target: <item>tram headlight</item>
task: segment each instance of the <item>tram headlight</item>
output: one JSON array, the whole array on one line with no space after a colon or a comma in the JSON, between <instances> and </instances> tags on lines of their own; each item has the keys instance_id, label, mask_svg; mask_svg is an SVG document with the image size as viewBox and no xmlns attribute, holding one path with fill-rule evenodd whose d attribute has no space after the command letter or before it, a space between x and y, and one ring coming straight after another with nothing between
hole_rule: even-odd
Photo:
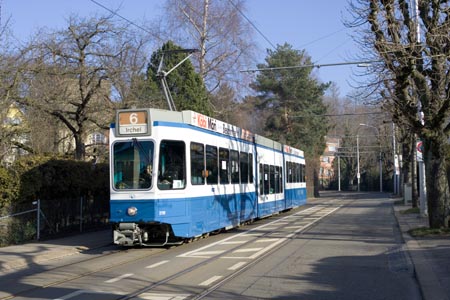
<instances>
[{"instance_id":1,"label":"tram headlight","mask_svg":"<svg viewBox=\"0 0 450 300\"><path fill-rule=\"evenodd\" d=\"M127 215L131 216L135 216L136 215L138 210L137 209L136 207L132 206L133 207L129 207L127 210Z\"/></svg>"}]
</instances>

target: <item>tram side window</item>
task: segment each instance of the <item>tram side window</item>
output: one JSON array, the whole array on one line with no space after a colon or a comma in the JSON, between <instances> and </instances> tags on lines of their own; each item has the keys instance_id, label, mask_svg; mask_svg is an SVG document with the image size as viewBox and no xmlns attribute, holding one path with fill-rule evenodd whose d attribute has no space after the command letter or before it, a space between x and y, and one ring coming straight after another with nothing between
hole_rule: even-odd
<instances>
[{"instance_id":1,"label":"tram side window","mask_svg":"<svg viewBox=\"0 0 450 300\"><path fill-rule=\"evenodd\" d=\"M269 184L269 193L272 194L276 192L276 185L277 181L275 171L275 167L272 165L270 165L269 168L269 179L270 177Z\"/></svg>"},{"instance_id":2,"label":"tram side window","mask_svg":"<svg viewBox=\"0 0 450 300\"><path fill-rule=\"evenodd\" d=\"M264 193L264 183L263 185L264 179L263 164L259 164L259 192L262 196Z\"/></svg>"},{"instance_id":3,"label":"tram side window","mask_svg":"<svg viewBox=\"0 0 450 300\"><path fill-rule=\"evenodd\" d=\"M278 166L275 166L274 169L274 187L275 193L281 193L283 189L282 186L282 168Z\"/></svg>"},{"instance_id":4,"label":"tram side window","mask_svg":"<svg viewBox=\"0 0 450 300\"><path fill-rule=\"evenodd\" d=\"M300 178L299 182L303 182L304 175L305 171L303 168L303 165L299 165L300 173Z\"/></svg>"},{"instance_id":5,"label":"tram side window","mask_svg":"<svg viewBox=\"0 0 450 300\"><path fill-rule=\"evenodd\" d=\"M190 158L191 166L191 184L194 185L203 185L205 181L204 173L204 146L203 144L195 143L191 143L190 148L190 152L191 160Z\"/></svg>"},{"instance_id":6,"label":"tram side window","mask_svg":"<svg viewBox=\"0 0 450 300\"><path fill-rule=\"evenodd\" d=\"M294 183L296 182L296 168L295 163L291 162L291 182Z\"/></svg>"},{"instance_id":7,"label":"tram side window","mask_svg":"<svg viewBox=\"0 0 450 300\"><path fill-rule=\"evenodd\" d=\"M270 178L269 169L269 165L265 164L264 165L264 194L269 194L270 192Z\"/></svg>"},{"instance_id":8,"label":"tram side window","mask_svg":"<svg viewBox=\"0 0 450 300\"><path fill-rule=\"evenodd\" d=\"M286 180L288 183L292 183L292 163L288 161L287 163L286 161Z\"/></svg>"},{"instance_id":9,"label":"tram side window","mask_svg":"<svg viewBox=\"0 0 450 300\"><path fill-rule=\"evenodd\" d=\"M220 183L223 184L229 184L230 180L229 179L229 150L224 148L219 148L219 175Z\"/></svg>"},{"instance_id":10,"label":"tram side window","mask_svg":"<svg viewBox=\"0 0 450 300\"><path fill-rule=\"evenodd\" d=\"M206 145L206 168L205 175L207 183L208 184L217 184L218 182L218 154L217 147Z\"/></svg>"},{"instance_id":11,"label":"tram side window","mask_svg":"<svg viewBox=\"0 0 450 300\"><path fill-rule=\"evenodd\" d=\"M279 175L280 187L280 191L282 194L283 190L283 181L284 183L283 177L284 173L283 172L283 168L282 166L278 167L280 168L279 172L280 176Z\"/></svg>"},{"instance_id":12,"label":"tram side window","mask_svg":"<svg viewBox=\"0 0 450 300\"><path fill-rule=\"evenodd\" d=\"M248 183L249 181L249 162L248 160L249 154L245 152L240 152L240 163L241 179L241 183Z\"/></svg>"},{"instance_id":13,"label":"tram side window","mask_svg":"<svg viewBox=\"0 0 450 300\"><path fill-rule=\"evenodd\" d=\"M253 156L250 152L249 154L249 182L252 183L253 183L254 174L253 173Z\"/></svg>"},{"instance_id":14,"label":"tram side window","mask_svg":"<svg viewBox=\"0 0 450 300\"><path fill-rule=\"evenodd\" d=\"M234 184L238 184L240 183L239 164L239 152L234 150L231 150L230 153L230 159L231 179L231 183Z\"/></svg>"},{"instance_id":15,"label":"tram side window","mask_svg":"<svg viewBox=\"0 0 450 300\"><path fill-rule=\"evenodd\" d=\"M300 181L305 182L306 182L306 170L305 165L301 165L302 171L302 180Z\"/></svg>"},{"instance_id":16,"label":"tram side window","mask_svg":"<svg viewBox=\"0 0 450 300\"><path fill-rule=\"evenodd\" d=\"M158 180L158 189L180 189L185 187L186 179L186 168L185 145L183 141L175 141L163 140L160 145L159 159Z\"/></svg>"},{"instance_id":17,"label":"tram side window","mask_svg":"<svg viewBox=\"0 0 450 300\"><path fill-rule=\"evenodd\" d=\"M296 163L291 162L293 163L291 163L292 177L292 181L290 182L295 183L297 182L297 170Z\"/></svg>"},{"instance_id":18,"label":"tram side window","mask_svg":"<svg viewBox=\"0 0 450 300\"><path fill-rule=\"evenodd\" d=\"M282 176L283 168L279 166L276 166L264 164L259 164L260 192L261 195L279 193L283 193L283 185Z\"/></svg>"}]
</instances>

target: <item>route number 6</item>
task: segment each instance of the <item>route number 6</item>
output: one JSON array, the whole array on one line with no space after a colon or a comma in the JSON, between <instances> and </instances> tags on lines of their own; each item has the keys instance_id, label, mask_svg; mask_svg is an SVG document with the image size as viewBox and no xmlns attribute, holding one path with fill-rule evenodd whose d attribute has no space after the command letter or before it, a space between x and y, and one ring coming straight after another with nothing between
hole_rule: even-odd
<instances>
[{"instance_id":1,"label":"route number 6","mask_svg":"<svg viewBox=\"0 0 450 300\"><path fill-rule=\"evenodd\" d=\"M139 120L138 114L136 113L131 113L129 119L130 123L133 124L137 124Z\"/></svg>"}]
</instances>

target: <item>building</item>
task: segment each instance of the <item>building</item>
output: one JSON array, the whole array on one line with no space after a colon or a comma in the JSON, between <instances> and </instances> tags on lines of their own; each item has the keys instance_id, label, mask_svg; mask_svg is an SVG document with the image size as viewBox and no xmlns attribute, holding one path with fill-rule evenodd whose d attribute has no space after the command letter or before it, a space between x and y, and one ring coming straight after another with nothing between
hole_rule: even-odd
<instances>
[{"instance_id":1,"label":"building","mask_svg":"<svg viewBox=\"0 0 450 300\"><path fill-rule=\"evenodd\" d=\"M320 158L320 168L319 179L321 188L328 188L332 179L334 178L334 173L333 162L337 151L339 146L339 139L331 137L326 137L326 146L323 154Z\"/></svg>"}]
</instances>

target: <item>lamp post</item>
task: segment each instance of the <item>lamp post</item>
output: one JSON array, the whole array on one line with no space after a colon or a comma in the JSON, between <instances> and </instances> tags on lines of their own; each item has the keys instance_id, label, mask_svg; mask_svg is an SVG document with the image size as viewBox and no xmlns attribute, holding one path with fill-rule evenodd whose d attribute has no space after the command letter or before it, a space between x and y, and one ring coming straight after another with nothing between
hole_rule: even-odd
<instances>
[{"instance_id":1,"label":"lamp post","mask_svg":"<svg viewBox=\"0 0 450 300\"><path fill-rule=\"evenodd\" d=\"M356 137L357 147L357 191L360 192L360 172L359 155L359 137L357 133Z\"/></svg>"},{"instance_id":2,"label":"lamp post","mask_svg":"<svg viewBox=\"0 0 450 300\"><path fill-rule=\"evenodd\" d=\"M380 132L378 128L373 126L362 123L361 123L358 125L369 127L375 129L377 132L378 137L379 141L379 168L380 186L380 192L383 192L383 188L382 169L382 158L381 145ZM358 168L358 172L359 174L359 170ZM359 161L358 164L359 166ZM358 142L358 138L357 141ZM358 147L358 143L357 144Z\"/></svg>"}]
</instances>

